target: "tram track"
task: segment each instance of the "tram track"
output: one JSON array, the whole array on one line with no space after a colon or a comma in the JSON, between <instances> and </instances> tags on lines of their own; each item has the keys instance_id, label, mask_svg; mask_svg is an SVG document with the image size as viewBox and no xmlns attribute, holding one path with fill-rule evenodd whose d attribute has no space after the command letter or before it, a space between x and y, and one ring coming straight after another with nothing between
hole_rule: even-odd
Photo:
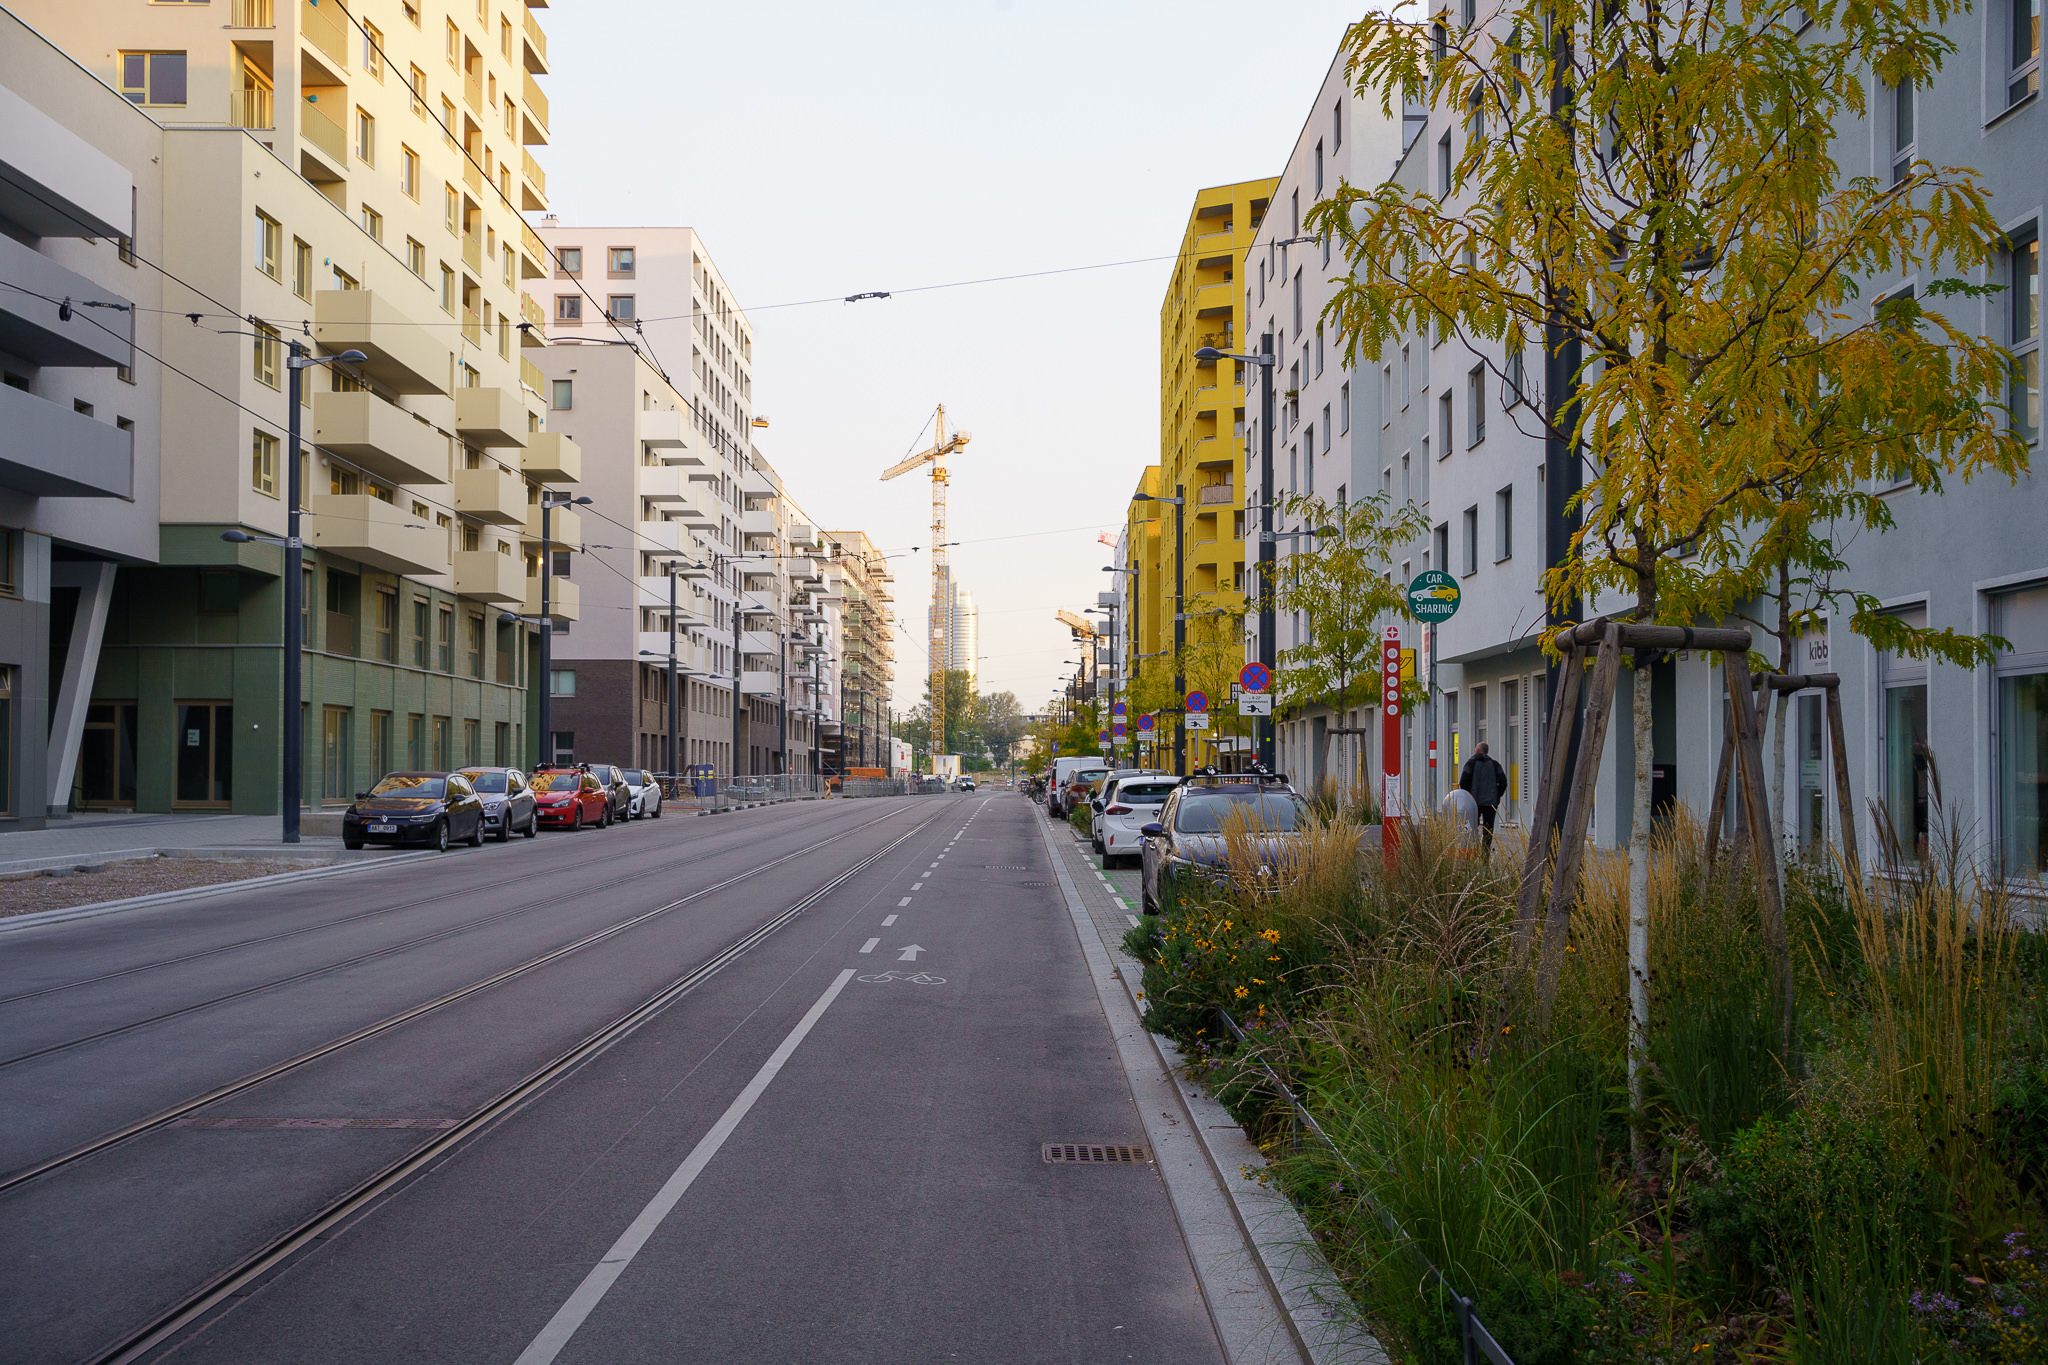
<instances>
[{"instance_id":1,"label":"tram track","mask_svg":"<svg viewBox=\"0 0 2048 1365\"><path fill-rule=\"evenodd\" d=\"M762 863L668 903L640 913L331 1040L97 1136L53 1156L0 1176L0 1195L172 1123L210 1105L280 1077L572 955L668 913L842 841L915 808L906 806ZM936 813L772 921L777 928L815 900L937 820ZM215 1003L302 980L319 972L309 972L216 999ZM757 929L740 940L749 946L763 936ZM448 936L443 932L421 939L420 943ZM362 960L358 958L320 970L330 970ZM731 953L730 947L713 960L723 962Z\"/></svg>"}]
</instances>

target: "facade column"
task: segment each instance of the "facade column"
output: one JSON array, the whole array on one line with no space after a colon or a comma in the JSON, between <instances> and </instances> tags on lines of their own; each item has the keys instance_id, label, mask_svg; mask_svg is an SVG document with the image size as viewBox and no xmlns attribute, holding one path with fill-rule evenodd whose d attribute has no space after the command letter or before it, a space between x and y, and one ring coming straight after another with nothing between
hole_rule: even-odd
<instances>
[{"instance_id":1,"label":"facade column","mask_svg":"<svg viewBox=\"0 0 2048 1365\"><path fill-rule=\"evenodd\" d=\"M110 560L93 563L56 562L51 565L52 587L77 587L79 593L61 677L56 681L46 757L48 774L46 802L49 815L62 817L67 811L112 595L117 565Z\"/></svg>"}]
</instances>

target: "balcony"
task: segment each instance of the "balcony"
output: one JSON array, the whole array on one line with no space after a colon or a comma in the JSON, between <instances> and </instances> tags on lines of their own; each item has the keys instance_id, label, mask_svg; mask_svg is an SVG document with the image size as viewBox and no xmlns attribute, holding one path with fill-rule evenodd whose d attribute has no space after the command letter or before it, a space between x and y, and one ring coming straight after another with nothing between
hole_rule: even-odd
<instances>
[{"instance_id":1,"label":"balcony","mask_svg":"<svg viewBox=\"0 0 2048 1365\"><path fill-rule=\"evenodd\" d=\"M523 602L525 591L525 567L521 558L493 550L457 551L453 556L454 586L457 596L480 601L511 604Z\"/></svg>"},{"instance_id":2,"label":"balcony","mask_svg":"<svg viewBox=\"0 0 2048 1365\"><path fill-rule=\"evenodd\" d=\"M40 497L131 497L133 490L133 434L9 385L0 385L0 487Z\"/></svg>"},{"instance_id":3,"label":"balcony","mask_svg":"<svg viewBox=\"0 0 2048 1365\"><path fill-rule=\"evenodd\" d=\"M534 432L529 435L528 443L521 459L522 470L529 478L541 483L559 483L580 481L582 468L580 448L567 436L558 432Z\"/></svg>"},{"instance_id":4,"label":"balcony","mask_svg":"<svg viewBox=\"0 0 2048 1365\"><path fill-rule=\"evenodd\" d=\"M555 506L549 514L550 541L558 548L581 546L582 538L580 514L571 507ZM529 502L522 535L523 542L538 544L541 540L541 505L537 502Z\"/></svg>"},{"instance_id":5,"label":"balcony","mask_svg":"<svg viewBox=\"0 0 2048 1365\"><path fill-rule=\"evenodd\" d=\"M521 262L521 279L543 278L550 274L549 257L544 245L531 228L522 222L520 226ZM542 344L537 331L545 324L545 314L538 311L538 304L534 304L539 319L535 323L536 331L528 344Z\"/></svg>"},{"instance_id":6,"label":"balcony","mask_svg":"<svg viewBox=\"0 0 2048 1365\"><path fill-rule=\"evenodd\" d=\"M111 367L133 365L135 356L118 317L105 310L75 308L66 319L60 301L67 299L115 300L119 297L11 237L0 233L0 278L20 287L0 290L0 350L30 365L65 367Z\"/></svg>"},{"instance_id":7,"label":"balcony","mask_svg":"<svg viewBox=\"0 0 2048 1365\"><path fill-rule=\"evenodd\" d=\"M684 526L676 522L663 520L639 521L635 526L636 544L641 550L673 552L695 552L695 547L686 534Z\"/></svg>"},{"instance_id":8,"label":"balcony","mask_svg":"<svg viewBox=\"0 0 2048 1365\"><path fill-rule=\"evenodd\" d=\"M463 240L462 253L464 264L475 274L481 276L483 269L483 239L479 236L465 236ZM476 314L465 308L465 313L470 317L475 318Z\"/></svg>"},{"instance_id":9,"label":"balcony","mask_svg":"<svg viewBox=\"0 0 2048 1365\"><path fill-rule=\"evenodd\" d=\"M715 530L721 525L722 517L721 507L709 485L690 478L683 486L688 496L679 504L669 509L681 524L694 530Z\"/></svg>"},{"instance_id":10,"label":"balcony","mask_svg":"<svg viewBox=\"0 0 2048 1365\"><path fill-rule=\"evenodd\" d=\"M347 69L349 23L340 0L300 0L300 29L303 36L343 70Z\"/></svg>"},{"instance_id":11,"label":"balcony","mask_svg":"<svg viewBox=\"0 0 2048 1365\"><path fill-rule=\"evenodd\" d=\"M547 207L545 174L530 153L521 149L523 179L522 184L521 209L525 211L544 211Z\"/></svg>"},{"instance_id":12,"label":"balcony","mask_svg":"<svg viewBox=\"0 0 2048 1365\"><path fill-rule=\"evenodd\" d=\"M663 510L674 510L671 506L694 502L694 487L688 484L681 470L666 466L641 466L635 471L636 493L642 498L663 506Z\"/></svg>"},{"instance_id":13,"label":"balcony","mask_svg":"<svg viewBox=\"0 0 2048 1365\"><path fill-rule=\"evenodd\" d=\"M519 474L487 462L482 468L456 470L454 481L456 509L463 514L494 525L524 526L527 515L527 484Z\"/></svg>"},{"instance_id":14,"label":"balcony","mask_svg":"<svg viewBox=\"0 0 2048 1365\"><path fill-rule=\"evenodd\" d=\"M1211 437L1193 442L1193 462L1196 469L1230 469L1235 467L1239 443L1234 439Z\"/></svg>"},{"instance_id":15,"label":"balcony","mask_svg":"<svg viewBox=\"0 0 2048 1365\"><path fill-rule=\"evenodd\" d=\"M463 78L464 100L470 110L474 113L481 114L483 110L483 85L476 75L465 73Z\"/></svg>"},{"instance_id":16,"label":"balcony","mask_svg":"<svg viewBox=\"0 0 2048 1365\"><path fill-rule=\"evenodd\" d=\"M743 669L741 676L741 690L744 695L774 698L782 695L783 683L782 675L778 671Z\"/></svg>"},{"instance_id":17,"label":"balcony","mask_svg":"<svg viewBox=\"0 0 2048 1365\"><path fill-rule=\"evenodd\" d=\"M577 621L580 617L580 591L573 581L552 575L549 580L550 608L548 615L554 620ZM527 578L522 614L538 617L541 613L541 579L536 576Z\"/></svg>"},{"instance_id":18,"label":"balcony","mask_svg":"<svg viewBox=\"0 0 2048 1365\"><path fill-rule=\"evenodd\" d=\"M271 28L275 25L274 0L232 0L230 26L237 28Z\"/></svg>"},{"instance_id":19,"label":"balcony","mask_svg":"<svg viewBox=\"0 0 2048 1365\"><path fill-rule=\"evenodd\" d=\"M447 484L450 453L445 435L366 389L350 392L318 392L314 393L312 442L351 462L380 481L391 484Z\"/></svg>"},{"instance_id":20,"label":"balcony","mask_svg":"<svg viewBox=\"0 0 2048 1365\"><path fill-rule=\"evenodd\" d=\"M253 131L269 131L275 128L274 92L271 88L251 85L230 91L230 103L229 125Z\"/></svg>"},{"instance_id":21,"label":"balcony","mask_svg":"<svg viewBox=\"0 0 2048 1365\"><path fill-rule=\"evenodd\" d=\"M743 534L751 536L780 536L779 516L775 508L771 506L749 507L740 514L740 527Z\"/></svg>"},{"instance_id":22,"label":"balcony","mask_svg":"<svg viewBox=\"0 0 2048 1365\"><path fill-rule=\"evenodd\" d=\"M1225 484L1204 485L1198 491L1197 501L1199 505L1216 505L1227 506L1234 505L1236 500L1236 490L1233 484Z\"/></svg>"},{"instance_id":23,"label":"balcony","mask_svg":"<svg viewBox=\"0 0 2048 1365\"><path fill-rule=\"evenodd\" d=\"M678 574L675 614L677 630L683 632L694 627L700 628L708 625L708 618L701 604L689 585ZM638 606L667 614L669 601L669 578L665 575L651 575L638 578Z\"/></svg>"},{"instance_id":24,"label":"balcony","mask_svg":"<svg viewBox=\"0 0 2048 1365\"><path fill-rule=\"evenodd\" d=\"M1235 283L1220 283L1202 286L1196 289L1194 301L1196 317L1204 319L1232 317L1235 299Z\"/></svg>"},{"instance_id":25,"label":"balcony","mask_svg":"<svg viewBox=\"0 0 2048 1365\"><path fill-rule=\"evenodd\" d=\"M522 355L519 360L521 382L525 391L529 392L537 399L541 398L547 385L546 375L531 360Z\"/></svg>"},{"instance_id":26,"label":"balcony","mask_svg":"<svg viewBox=\"0 0 2048 1365\"><path fill-rule=\"evenodd\" d=\"M520 304L522 321L529 326L521 332L521 347L543 347L547 344L545 335L546 313L537 300L530 295L522 293Z\"/></svg>"},{"instance_id":27,"label":"balcony","mask_svg":"<svg viewBox=\"0 0 2048 1365\"><path fill-rule=\"evenodd\" d=\"M315 294L314 340L331 352L358 348L368 357L363 367L372 380L400 394L447 394L453 362L452 350L435 339L440 330L404 313L386 293L368 290L321 290Z\"/></svg>"},{"instance_id":28,"label":"balcony","mask_svg":"<svg viewBox=\"0 0 2048 1365\"><path fill-rule=\"evenodd\" d=\"M326 173L315 177L309 173L309 177L331 182L348 168L347 136L343 126L323 105L319 94L310 94L299 101L301 137L332 164L323 168ZM346 106L346 88L326 87L327 97L338 107Z\"/></svg>"},{"instance_id":29,"label":"balcony","mask_svg":"<svg viewBox=\"0 0 2048 1365\"><path fill-rule=\"evenodd\" d=\"M316 548L385 572L414 575L438 575L449 571L447 531L416 521L401 508L366 494L313 494L308 501L312 522L311 542Z\"/></svg>"},{"instance_id":30,"label":"balcony","mask_svg":"<svg viewBox=\"0 0 2048 1365\"><path fill-rule=\"evenodd\" d=\"M529 439L528 413L520 391L494 387L469 387L456 390L456 430L469 444L484 448L525 448Z\"/></svg>"},{"instance_id":31,"label":"balcony","mask_svg":"<svg viewBox=\"0 0 2048 1365\"><path fill-rule=\"evenodd\" d=\"M538 74L548 74L547 40L545 34L529 8L524 15L523 31L524 37L524 65L526 70Z\"/></svg>"},{"instance_id":32,"label":"balcony","mask_svg":"<svg viewBox=\"0 0 2048 1365\"><path fill-rule=\"evenodd\" d=\"M544 144L547 140L550 119L548 102L531 73L522 73L522 84L523 106L529 128L521 141L527 144ZM537 124L538 136L532 134Z\"/></svg>"},{"instance_id":33,"label":"balcony","mask_svg":"<svg viewBox=\"0 0 2048 1365\"><path fill-rule=\"evenodd\" d=\"M638 415L639 441L644 445L657 450L679 448L684 445L683 414L680 409L642 409Z\"/></svg>"}]
</instances>

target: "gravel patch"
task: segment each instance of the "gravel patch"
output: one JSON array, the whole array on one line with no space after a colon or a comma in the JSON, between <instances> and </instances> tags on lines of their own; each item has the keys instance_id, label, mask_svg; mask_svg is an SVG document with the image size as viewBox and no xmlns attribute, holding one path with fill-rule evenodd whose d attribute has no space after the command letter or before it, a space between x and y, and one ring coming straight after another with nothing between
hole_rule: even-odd
<instances>
[{"instance_id":1,"label":"gravel patch","mask_svg":"<svg viewBox=\"0 0 2048 1365\"><path fill-rule=\"evenodd\" d=\"M308 869L319 864L303 860L279 859L209 859L159 857L104 864L102 870L53 877L43 876L0 882L0 917L67 908Z\"/></svg>"}]
</instances>

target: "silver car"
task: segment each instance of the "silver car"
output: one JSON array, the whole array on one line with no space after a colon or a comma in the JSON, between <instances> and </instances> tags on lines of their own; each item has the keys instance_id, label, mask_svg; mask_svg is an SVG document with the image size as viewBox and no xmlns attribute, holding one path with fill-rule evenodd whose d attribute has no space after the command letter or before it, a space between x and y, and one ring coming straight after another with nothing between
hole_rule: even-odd
<instances>
[{"instance_id":1,"label":"silver car","mask_svg":"<svg viewBox=\"0 0 2048 1365\"><path fill-rule=\"evenodd\" d=\"M482 832L504 843L515 831L525 838L535 838L538 828L537 803L526 776L520 770L504 767L478 767L460 770L484 804Z\"/></svg>"},{"instance_id":2,"label":"silver car","mask_svg":"<svg viewBox=\"0 0 2048 1365\"><path fill-rule=\"evenodd\" d=\"M1142 861L1143 827L1159 819L1162 806L1182 779L1167 773L1142 773L1114 776L1106 783L1092 819L1092 840L1095 851L1101 855L1104 869L1115 867L1121 860Z\"/></svg>"},{"instance_id":3,"label":"silver car","mask_svg":"<svg viewBox=\"0 0 2048 1365\"><path fill-rule=\"evenodd\" d=\"M662 789L654 774L646 769L629 768L622 770L630 792L628 806L629 818L660 818L662 811Z\"/></svg>"}]
</instances>

